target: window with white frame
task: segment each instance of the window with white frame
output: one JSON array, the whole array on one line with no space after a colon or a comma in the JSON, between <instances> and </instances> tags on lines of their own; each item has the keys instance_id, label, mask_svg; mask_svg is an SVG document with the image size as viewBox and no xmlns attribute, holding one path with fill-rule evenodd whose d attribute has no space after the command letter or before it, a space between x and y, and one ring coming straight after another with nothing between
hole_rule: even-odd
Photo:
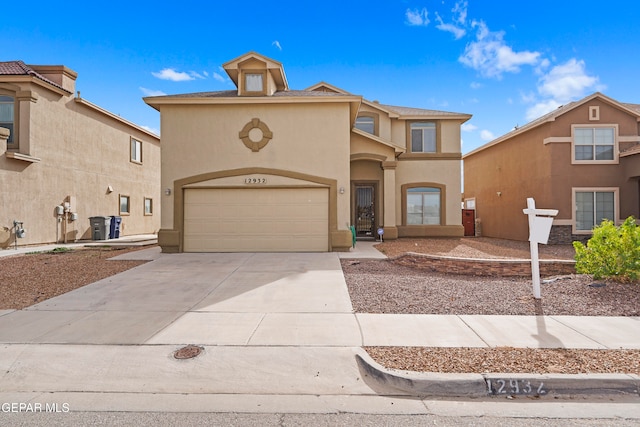
<instances>
[{"instance_id":1,"label":"window with white frame","mask_svg":"<svg viewBox=\"0 0 640 427\"><path fill-rule=\"evenodd\" d=\"M615 202L616 196L616 191L591 191L575 190L575 198L576 220L575 225L576 231L584 231L588 232L601 223L605 219L615 221L615 215L616 206Z\"/></svg>"},{"instance_id":2,"label":"window with white frame","mask_svg":"<svg viewBox=\"0 0 640 427\"><path fill-rule=\"evenodd\" d=\"M138 163L142 163L142 142L137 140L133 138L131 138L130 149L130 160L133 162Z\"/></svg>"},{"instance_id":3,"label":"window with white frame","mask_svg":"<svg viewBox=\"0 0 640 427\"><path fill-rule=\"evenodd\" d=\"M578 162L583 161L613 161L615 157L615 127L575 127L573 136L574 148L574 160Z\"/></svg>"},{"instance_id":4,"label":"window with white frame","mask_svg":"<svg viewBox=\"0 0 640 427\"><path fill-rule=\"evenodd\" d=\"M441 189L434 187L415 187L407 189L406 202L407 202L406 211L407 216L406 221L407 225L440 225L441 221Z\"/></svg>"},{"instance_id":5,"label":"window with white frame","mask_svg":"<svg viewBox=\"0 0 640 427\"><path fill-rule=\"evenodd\" d=\"M436 136L436 122L414 122L410 124L411 142L411 152L416 153L434 153L437 151Z\"/></svg>"},{"instance_id":6,"label":"window with white frame","mask_svg":"<svg viewBox=\"0 0 640 427\"><path fill-rule=\"evenodd\" d=\"M4 95L0 95L0 127L9 129L10 133L7 143L10 148L16 141L14 136L15 126L15 116L14 112L15 108L15 99L12 97Z\"/></svg>"}]
</instances>

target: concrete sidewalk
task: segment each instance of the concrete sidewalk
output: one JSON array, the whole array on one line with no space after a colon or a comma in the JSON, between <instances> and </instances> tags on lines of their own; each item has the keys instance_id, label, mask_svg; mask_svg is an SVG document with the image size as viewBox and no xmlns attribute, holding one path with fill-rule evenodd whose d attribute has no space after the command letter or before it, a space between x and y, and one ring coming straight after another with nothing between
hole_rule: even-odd
<instances>
[{"instance_id":1,"label":"concrete sidewalk","mask_svg":"<svg viewBox=\"0 0 640 427\"><path fill-rule=\"evenodd\" d=\"M137 410L281 412L309 412L426 413L423 400L409 396L487 396L491 379L478 374L456 375L402 373L386 370L370 360L361 346L493 347L498 346L554 348L640 348L640 318L610 318L559 316L455 316L372 314L354 313L336 253L308 254L161 254L156 247L121 255L119 259L150 259L154 261L22 310L0 312L0 398L3 402L52 400L69 403L73 410ZM591 391L601 386L626 391L640 384L638 375L570 377L561 380L589 386ZM172 353L188 344L200 345L205 351L194 359L176 360ZM624 406L624 416L640 418L640 408ZM545 384L557 384L557 391L569 390L556 379L544 376ZM537 381L528 376L521 381Z\"/></svg>"}]
</instances>

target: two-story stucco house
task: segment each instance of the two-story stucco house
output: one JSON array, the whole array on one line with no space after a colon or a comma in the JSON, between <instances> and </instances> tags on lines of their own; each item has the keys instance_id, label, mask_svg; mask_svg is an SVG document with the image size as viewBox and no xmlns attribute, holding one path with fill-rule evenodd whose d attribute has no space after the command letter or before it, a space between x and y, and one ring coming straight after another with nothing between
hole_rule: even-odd
<instances>
[{"instance_id":1,"label":"two-story stucco house","mask_svg":"<svg viewBox=\"0 0 640 427\"><path fill-rule=\"evenodd\" d=\"M595 93L578 101L567 104L469 153L464 156L464 196L467 207L474 207L484 236L521 240L528 240L528 219L521 211L526 207L526 197L533 197L540 208L558 209L559 213L553 222L550 243L569 243L575 240L586 240L591 236L593 227L605 219L620 222L629 216L640 217L640 105L621 103L600 93Z\"/></svg>"},{"instance_id":2,"label":"two-story stucco house","mask_svg":"<svg viewBox=\"0 0 640 427\"><path fill-rule=\"evenodd\" d=\"M145 98L145 102L160 111L162 140L162 224L158 240L164 252L252 251L346 251L352 246L352 225L359 238L375 238L383 228L385 240L405 236L459 236L463 234L461 222L461 154L460 127L471 115L386 105L372 102L322 82L305 90L290 90L282 63L256 53L250 52L222 65L237 89L233 90Z\"/></svg>"},{"instance_id":3,"label":"two-story stucco house","mask_svg":"<svg viewBox=\"0 0 640 427\"><path fill-rule=\"evenodd\" d=\"M16 222L27 232L18 241L19 245L74 241L93 238L89 217L106 216L122 216L120 235L127 235L157 232L160 225L159 211L160 185L160 142L158 136L101 108L74 94L77 73L64 66L44 66L28 65L21 61L0 62L0 248L16 244Z\"/></svg>"}]
</instances>

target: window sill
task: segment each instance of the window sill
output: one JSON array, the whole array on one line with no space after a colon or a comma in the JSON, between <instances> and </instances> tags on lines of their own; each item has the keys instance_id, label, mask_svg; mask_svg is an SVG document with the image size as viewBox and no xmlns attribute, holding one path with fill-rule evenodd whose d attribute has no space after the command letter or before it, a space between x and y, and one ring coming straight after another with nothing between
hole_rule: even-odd
<instances>
[{"instance_id":1,"label":"window sill","mask_svg":"<svg viewBox=\"0 0 640 427\"><path fill-rule=\"evenodd\" d=\"M408 160L462 160L462 153L444 153L440 152L424 153L408 152L400 155L397 159Z\"/></svg>"},{"instance_id":2,"label":"window sill","mask_svg":"<svg viewBox=\"0 0 640 427\"><path fill-rule=\"evenodd\" d=\"M20 153L19 152L7 151L5 154L7 158L32 163L38 163L42 160L39 158L33 157L26 154Z\"/></svg>"}]
</instances>

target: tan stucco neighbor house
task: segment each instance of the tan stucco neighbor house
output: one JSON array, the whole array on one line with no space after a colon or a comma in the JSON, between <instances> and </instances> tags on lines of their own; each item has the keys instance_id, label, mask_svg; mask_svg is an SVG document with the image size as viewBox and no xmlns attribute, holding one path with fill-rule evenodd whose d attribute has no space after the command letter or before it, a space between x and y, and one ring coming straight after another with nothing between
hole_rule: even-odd
<instances>
[{"instance_id":1,"label":"tan stucco neighbor house","mask_svg":"<svg viewBox=\"0 0 640 427\"><path fill-rule=\"evenodd\" d=\"M537 207L560 210L554 219L549 243L569 243L576 240L587 240L592 234L592 228L606 218L618 223L630 216L640 218L640 105L619 102L600 93L595 93L578 101L570 103L500 137L464 156L464 195L466 207L474 209L481 228L481 235L516 240L528 240L528 218L521 212L526 206L526 197L534 197Z\"/></svg>"},{"instance_id":2,"label":"tan stucco neighbor house","mask_svg":"<svg viewBox=\"0 0 640 427\"><path fill-rule=\"evenodd\" d=\"M158 136L101 108L74 94L77 73L62 65L28 65L21 61L0 62L0 248L15 245L16 234L24 236L16 241L20 245L70 242L94 238L90 217L121 216L120 236L155 232L159 229L160 167L160 142ZM22 228L26 233L15 233Z\"/></svg>"},{"instance_id":3,"label":"tan stucco neighbor house","mask_svg":"<svg viewBox=\"0 0 640 427\"><path fill-rule=\"evenodd\" d=\"M359 238L376 238L378 229L383 228L385 240L402 236L459 236L463 234L461 222L461 170L460 127L471 115L378 104L324 83L302 90L290 90L283 66L274 60L250 51L222 66L236 86L234 90L150 97L144 101L161 112L162 154L162 224L158 240L164 252L253 251L346 251L352 246L351 225Z\"/></svg>"}]
</instances>

